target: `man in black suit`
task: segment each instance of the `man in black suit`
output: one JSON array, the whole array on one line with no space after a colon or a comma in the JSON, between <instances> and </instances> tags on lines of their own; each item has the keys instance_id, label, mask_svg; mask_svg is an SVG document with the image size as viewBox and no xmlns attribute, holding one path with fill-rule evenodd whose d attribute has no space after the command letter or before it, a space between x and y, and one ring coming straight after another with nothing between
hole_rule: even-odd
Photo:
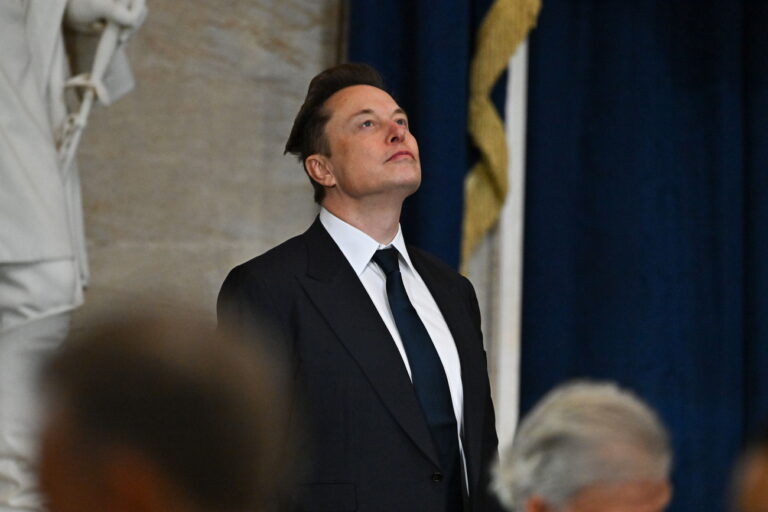
<instances>
[{"instance_id":1,"label":"man in black suit","mask_svg":"<svg viewBox=\"0 0 768 512\"><path fill-rule=\"evenodd\" d=\"M421 176L418 147L409 129L407 116L387 92L378 73L365 64L343 64L322 72L312 80L285 149L301 160L314 188L316 201L322 206L320 215L306 232L232 270L222 286L218 303L219 321L241 324L271 323L283 339L297 385L306 403L314 457L305 482L294 494L298 510L453 512L498 510L498 504L488 495L488 467L497 454L497 441L477 301L470 282L427 253L404 244L399 224L402 202L419 187Z\"/></svg>"}]
</instances>

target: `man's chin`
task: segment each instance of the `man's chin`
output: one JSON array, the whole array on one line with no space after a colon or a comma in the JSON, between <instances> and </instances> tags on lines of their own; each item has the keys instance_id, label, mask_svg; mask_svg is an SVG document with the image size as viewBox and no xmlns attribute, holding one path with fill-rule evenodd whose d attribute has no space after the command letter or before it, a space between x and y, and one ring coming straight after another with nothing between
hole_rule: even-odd
<instances>
[{"instance_id":1,"label":"man's chin","mask_svg":"<svg viewBox=\"0 0 768 512\"><path fill-rule=\"evenodd\" d=\"M398 189L404 194L403 196L404 198L409 196L416 192L419 189L421 181L420 178L413 180L405 181L399 184Z\"/></svg>"}]
</instances>

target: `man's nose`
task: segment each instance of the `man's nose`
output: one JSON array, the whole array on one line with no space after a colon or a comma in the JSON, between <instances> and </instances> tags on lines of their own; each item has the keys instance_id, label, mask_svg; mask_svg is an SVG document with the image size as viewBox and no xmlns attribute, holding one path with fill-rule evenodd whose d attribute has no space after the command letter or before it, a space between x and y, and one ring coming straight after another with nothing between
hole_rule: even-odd
<instances>
[{"instance_id":1,"label":"man's nose","mask_svg":"<svg viewBox=\"0 0 768 512\"><path fill-rule=\"evenodd\" d=\"M392 143L402 142L405 138L406 131L407 131L405 126L394 121L390 122L390 127L388 137L389 142Z\"/></svg>"}]
</instances>

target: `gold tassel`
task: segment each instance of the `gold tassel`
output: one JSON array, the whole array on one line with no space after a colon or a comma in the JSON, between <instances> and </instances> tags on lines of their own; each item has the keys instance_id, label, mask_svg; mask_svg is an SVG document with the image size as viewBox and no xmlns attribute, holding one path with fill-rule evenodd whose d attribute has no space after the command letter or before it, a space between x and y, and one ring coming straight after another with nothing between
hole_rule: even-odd
<instances>
[{"instance_id":1,"label":"gold tassel","mask_svg":"<svg viewBox=\"0 0 768 512\"><path fill-rule=\"evenodd\" d=\"M480 158L467 175L464 185L464 211L461 256L462 272L466 273L471 254L485 235L498 220L508 190L507 169L508 159L504 124L490 97L493 86L507 67L510 59L517 47L526 37L535 24L540 8L540 0L496 0L487 13L479 29L475 54L471 63L468 131L480 154Z\"/></svg>"}]
</instances>

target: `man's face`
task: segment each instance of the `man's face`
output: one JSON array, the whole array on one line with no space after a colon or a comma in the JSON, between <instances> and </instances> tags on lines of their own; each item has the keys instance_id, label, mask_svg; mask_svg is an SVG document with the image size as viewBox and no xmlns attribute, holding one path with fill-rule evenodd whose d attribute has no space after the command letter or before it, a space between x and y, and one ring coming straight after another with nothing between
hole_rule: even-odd
<instances>
[{"instance_id":1,"label":"man's face","mask_svg":"<svg viewBox=\"0 0 768 512\"><path fill-rule=\"evenodd\" d=\"M331 114L324 130L329 144L330 156L326 160L332 179L331 187L327 191L327 201L365 200L370 198L401 201L417 189L421 179L418 145L409 129L407 116L390 95L378 88L366 85L356 85L339 90L326 101L325 107Z\"/></svg>"},{"instance_id":2,"label":"man's face","mask_svg":"<svg viewBox=\"0 0 768 512\"><path fill-rule=\"evenodd\" d=\"M667 506L671 497L671 487L666 481L631 481L620 483L603 483L590 485L580 491L568 501L563 512L662 512Z\"/></svg>"},{"instance_id":3,"label":"man's face","mask_svg":"<svg viewBox=\"0 0 768 512\"><path fill-rule=\"evenodd\" d=\"M768 511L768 448L764 448L756 451L747 457L744 463L743 472L737 484L737 508L738 512L764 512Z\"/></svg>"}]
</instances>

